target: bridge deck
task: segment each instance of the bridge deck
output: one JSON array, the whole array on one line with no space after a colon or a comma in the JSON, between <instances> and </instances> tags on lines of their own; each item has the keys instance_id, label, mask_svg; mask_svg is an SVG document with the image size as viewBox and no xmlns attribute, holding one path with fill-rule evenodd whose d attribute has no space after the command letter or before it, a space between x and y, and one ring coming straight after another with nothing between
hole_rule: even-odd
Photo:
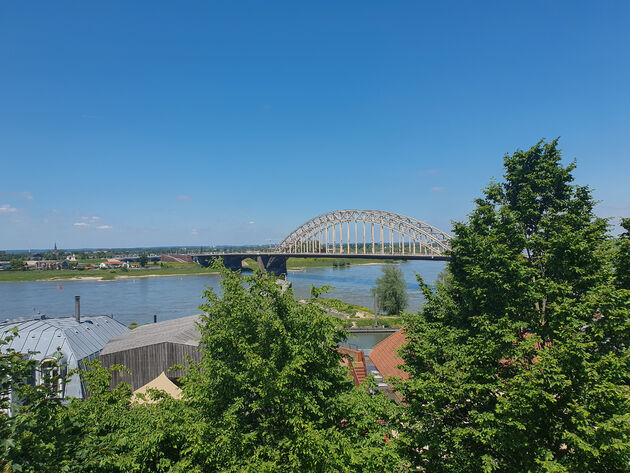
<instances>
[{"instance_id":1,"label":"bridge deck","mask_svg":"<svg viewBox=\"0 0 630 473\"><path fill-rule=\"evenodd\" d=\"M194 257L223 257L230 256L234 257L251 258L255 259L259 256L276 256L290 258L338 258L361 259L417 260L446 261L451 258L448 256L443 256L394 253L364 253L299 253L269 252L242 252L228 253L224 252L218 253L204 253L191 255Z\"/></svg>"}]
</instances>

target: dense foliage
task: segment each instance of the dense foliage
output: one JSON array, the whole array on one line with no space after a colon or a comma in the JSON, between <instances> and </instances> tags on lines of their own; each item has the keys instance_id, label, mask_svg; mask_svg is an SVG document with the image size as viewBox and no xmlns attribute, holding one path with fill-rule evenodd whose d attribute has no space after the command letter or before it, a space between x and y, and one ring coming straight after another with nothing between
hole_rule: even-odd
<instances>
[{"instance_id":1,"label":"dense foliage","mask_svg":"<svg viewBox=\"0 0 630 473\"><path fill-rule=\"evenodd\" d=\"M22 259L18 258L12 258L10 262L10 269L14 271L22 271L24 268L24 262Z\"/></svg>"},{"instance_id":2,"label":"dense foliage","mask_svg":"<svg viewBox=\"0 0 630 473\"><path fill-rule=\"evenodd\" d=\"M629 392L630 292L626 289L628 256L627 234L622 237L620 251L612 259L606 221L595 217L590 189L572 184L574 164L563 166L556 141L539 143L527 151L519 151L505 158L505 182L489 184L466 223L456 223L448 277L434 289L422 284L427 302L420 314L407 316L409 343L403 351L407 370L414 378L399 387L409 405L402 440L405 455L418 466L434 472L500 471L505 472L562 472L629 471L630 459L630 409Z\"/></svg>"},{"instance_id":3,"label":"dense foliage","mask_svg":"<svg viewBox=\"0 0 630 473\"><path fill-rule=\"evenodd\" d=\"M354 386L336 348L346 334L313 303L301 305L271 277L258 275L241 276L222 268L222 296L207 290L202 323L202 359L191 366L182 382L183 400L167 397L156 403L139 404L133 402L130 387L122 384L112 390L109 386L111 374L95 362L84 375L92 395L83 401L75 400L65 407L57 398L53 389L25 387L19 394L23 404L15 407L13 418L0 413L0 429L3 453L0 470L38 472L110 472L321 471L397 471L402 468L395 447L390 441L392 429L390 417L396 407L388 397ZM0 359L3 408L7 407L6 395L15 383L21 384L37 363L11 352Z\"/></svg>"},{"instance_id":4,"label":"dense foliage","mask_svg":"<svg viewBox=\"0 0 630 473\"><path fill-rule=\"evenodd\" d=\"M219 297L211 289L206 292L207 304L201 307L205 313L202 329L203 360L190 371L184 386L189 405L202 416L213 420L202 425L198 434L199 440L190 452L212 471L232 469L239 471L352 471L396 468L395 457L389 455L384 435L389 431L378 422L390 403L382 396L371 397L364 389L355 389L351 384L335 347L346 335L337 328L334 321L313 304L298 305L291 291L284 291L271 277L241 276L224 271L222 283L223 296Z\"/></svg>"},{"instance_id":5,"label":"dense foliage","mask_svg":"<svg viewBox=\"0 0 630 473\"><path fill-rule=\"evenodd\" d=\"M406 285L401 269L395 266L384 266L382 269L382 276L376 279L376 285L372 290L373 297L376 297L376 303L378 310L388 314L398 315L407 307L408 301L408 296L406 290Z\"/></svg>"},{"instance_id":6,"label":"dense foliage","mask_svg":"<svg viewBox=\"0 0 630 473\"><path fill-rule=\"evenodd\" d=\"M149 260L147 254L143 252L140 256L139 259L139 263L141 267L145 267L147 264Z\"/></svg>"},{"instance_id":7,"label":"dense foliage","mask_svg":"<svg viewBox=\"0 0 630 473\"><path fill-rule=\"evenodd\" d=\"M626 218L621 220L621 225L624 231L620 236L618 244L618 251L614 259L616 272L616 279L618 286L624 289L630 290L630 218Z\"/></svg>"},{"instance_id":8,"label":"dense foliage","mask_svg":"<svg viewBox=\"0 0 630 473\"><path fill-rule=\"evenodd\" d=\"M56 388L60 379L59 373L53 369L57 364L56 359L46 366L25 354L19 353L5 347L15 335L17 331L11 331L0 343L0 382L0 469L7 471L22 471L22 463L28 464L24 471L56 471L51 467L63 459L64 449L56 448L71 440L64 437L65 429L57 422L58 416L62 409L61 403L56 394ZM37 370L41 371L42 384L36 385L33 381ZM7 415L10 409L16 414L11 418ZM12 398L21 401L19 406L12 402Z\"/></svg>"},{"instance_id":9,"label":"dense foliage","mask_svg":"<svg viewBox=\"0 0 630 473\"><path fill-rule=\"evenodd\" d=\"M42 373L44 384L33 386L33 373L46 368L23 354L4 349L0 356L0 462L1 472L219 472L333 471L522 472L630 472L630 219L622 220L623 233L614 240L607 235L607 221L595 217L590 190L573 184L574 163L563 167L556 140L505 157L505 181L490 183L467 221L455 224L450 263L433 288L420 281L427 302L419 313L404 315L409 341L402 353L411 378L396 385L405 402L399 406L366 385L355 388L335 349L345 335L336 320L325 315L320 305L338 303L320 297L328 288L313 288L311 300L301 305L275 279L258 273L242 276L217 266L222 275L221 296L207 289L203 306L201 360L190 365L182 382L183 398L179 400L152 391L153 403L137 404L128 384L110 388L111 374L95 361L83 375L92 396L64 404L56 396L59 377L52 361ZM381 310L397 314L405 307L405 286L399 269L387 266L376 290ZM9 404L9 393L19 403Z\"/></svg>"}]
</instances>

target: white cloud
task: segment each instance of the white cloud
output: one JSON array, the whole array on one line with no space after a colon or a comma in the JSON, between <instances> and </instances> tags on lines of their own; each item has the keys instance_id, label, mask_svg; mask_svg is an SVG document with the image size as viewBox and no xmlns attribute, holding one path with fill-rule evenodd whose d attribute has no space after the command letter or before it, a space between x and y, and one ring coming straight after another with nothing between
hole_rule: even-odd
<instances>
[{"instance_id":1,"label":"white cloud","mask_svg":"<svg viewBox=\"0 0 630 473\"><path fill-rule=\"evenodd\" d=\"M177 200L182 201L186 201L191 199L191 197L187 195L180 195L176 197Z\"/></svg>"},{"instance_id":2,"label":"white cloud","mask_svg":"<svg viewBox=\"0 0 630 473\"><path fill-rule=\"evenodd\" d=\"M191 234L193 236L198 236L198 231L196 229L192 229Z\"/></svg>"},{"instance_id":3,"label":"white cloud","mask_svg":"<svg viewBox=\"0 0 630 473\"><path fill-rule=\"evenodd\" d=\"M85 227L89 226L89 224L84 222L77 222L73 224L73 226L80 227Z\"/></svg>"},{"instance_id":4,"label":"white cloud","mask_svg":"<svg viewBox=\"0 0 630 473\"><path fill-rule=\"evenodd\" d=\"M445 188L441 186L435 186L430 189L435 192L440 192L445 190Z\"/></svg>"},{"instance_id":5,"label":"white cloud","mask_svg":"<svg viewBox=\"0 0 630 473\"><path fill-rule=\"evenodd\" d=\"M110 225L101 225L97 227L99 230L108 230L114 228Z\"/></svg>"},{"instance_id":6,"label":"white cloud","mask_svg":"<svg viewBox=\"0 0 630 473\"><path fill-rule=\"evenodd\" d=\"M80 216L80 218L82 221L91 223L95 223L100 220L101 220L101 217L97 216L91 216L87 215L89 216Z\"/></svg>"},{"instance_id":7,"label":"white cloud","mask_svg":"<svg viewBox=\"0 0 630 473\"><path fill-rule=\"evenodd\" d=\"M18 210L14 207L11 207L9 204L5 204L0 206L0 213L12 213L17 211Z\"/></svg>"},{"instance_id":8,"label":"white cloud","mask_svg":"<svg viewBox=\"0 0 630 473\"><path fill-rule=\"evenodd\" d=\"M249 221L250 226L251 225L255 224L255 222L253 221Z\"/></svg>"},{"instance_id":9,"label":"white cloud","mask_svg":"<svg viewBox=\"0 0 630 473\"><path fill-rule=\"evenodd\" d=\"M20 196L21 195L28 200L33 200L34 198L31 192L25 191L24 192L20 192Z\"/></svg>"}]
</instances>

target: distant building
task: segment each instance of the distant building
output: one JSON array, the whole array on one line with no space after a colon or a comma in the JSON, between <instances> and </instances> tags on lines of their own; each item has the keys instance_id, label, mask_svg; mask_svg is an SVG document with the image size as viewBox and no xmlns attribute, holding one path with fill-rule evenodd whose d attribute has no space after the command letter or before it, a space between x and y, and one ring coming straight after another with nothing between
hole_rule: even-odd
<instances>
[{"instance_id":1,"label":"distant building","mask_svg":"<svg viewBox=\"0 0 630 473\"><path fill-rule=\"evenodd\" d=\"M54 260L29 260L25 262L27 270L51 270L68 269L68 261L64 260L60 261Z\"/></svg>"},{"instance_id":2,"label":"distant building","mask_svg":"<svg viewBox=\"0 0 630 473\"><path fill-rule=\"evenodd\" d=\"M0 270L7 270L11 269L11 262L9 261L0 261Z\"/></svg>"},{"instance_id":3,"label":"distant building","mask_svg":"<svg viewBox=\"0 0 630 473\"><path fill-rule=\"evenodd\" d=\"M78 322L74 317L54 318L47 318L43 316L37 319L17 320L8 320L0 323L0 338L6 339L10 330L14 328L18 329L17 336L6 345L0 345L0 350L4 352L11 349L37 360L41 361L44 369L46 360L52 360L58 353L61 357L60 362L61 375L71 370L85 367L85 363L97 357L104 346L112 339L129 331L126 326L108 316L83 316ZM62 398L72 397L79 398L84 398L86 394L86 388L79 374L74 374L64 386L59 386L59 393ZM33 377L33 384L39 384L43 383L43 376L41 372L34 372Z\"/></svg>"},{"instance_id":4,"label":"distant building","mask_svg":"<svg viewBox=\"0 0 630 473\"><path fill-rule=\"evenodd\" d=\"M164 254L166 255L161 255L161 261L164 262L187 263L192 263L194 258L190 255L182 254Z\"/></svg>"},{"instance_id":5,"label":"distant building","mask_svg":"<svg viewBox=\"0 0 630 473\"><path fill-rule=\"evenodd\" d=\"M102 269L109 269L126 267L127 268L129 267L129 263L123 261L117 260L108 260L104 262L99 263L101 264L98 266Z\"/></svg>"}]
</instances>

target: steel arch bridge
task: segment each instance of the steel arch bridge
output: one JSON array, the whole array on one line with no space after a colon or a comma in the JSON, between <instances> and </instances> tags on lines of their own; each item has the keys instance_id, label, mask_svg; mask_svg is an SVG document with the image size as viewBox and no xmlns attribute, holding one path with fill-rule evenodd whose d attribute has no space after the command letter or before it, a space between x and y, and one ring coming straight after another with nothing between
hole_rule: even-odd
<instances>
[{"instance_id":1,"label":"steel arch bridge","mask_svg":"<svg viewBox=\"0 0 630 473\"><path fill-rule=\"evenodd\" d=\"M432 226L413 218L394 213L377 210L338 210L319 215L299 226L282 241L275 251L294 255L303 254L317 254L360 255L369 256L377 255L442 257L450 250L450 235Z\"/></svg>"}]
</instances>

